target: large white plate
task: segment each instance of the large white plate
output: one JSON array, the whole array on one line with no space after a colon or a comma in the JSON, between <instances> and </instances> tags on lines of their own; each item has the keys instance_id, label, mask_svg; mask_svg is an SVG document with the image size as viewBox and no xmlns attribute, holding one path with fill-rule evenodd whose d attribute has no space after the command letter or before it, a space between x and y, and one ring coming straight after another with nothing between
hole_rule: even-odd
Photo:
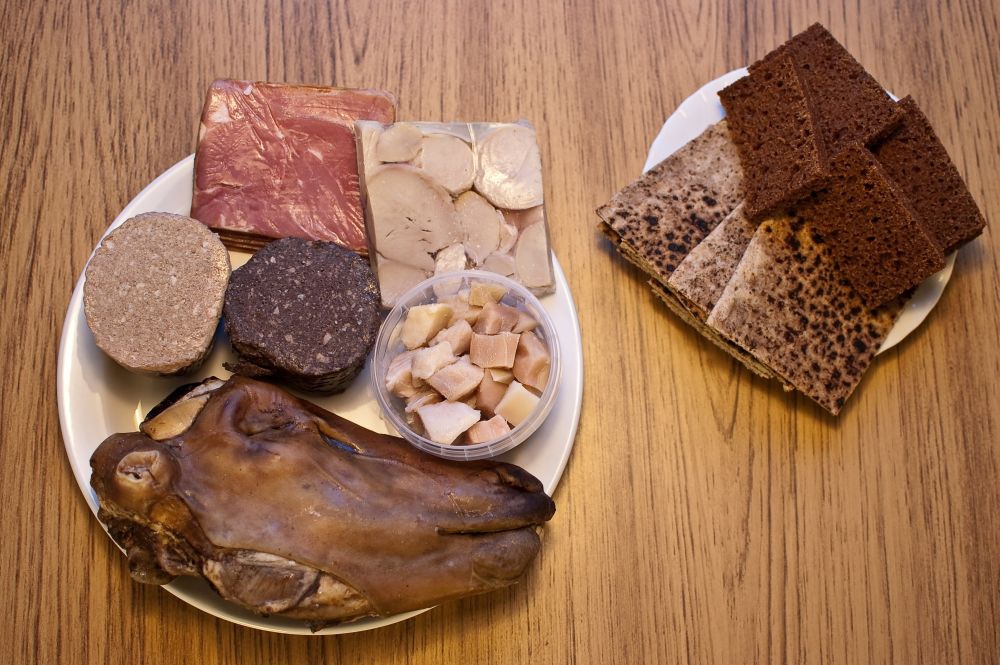
<instances>
[{"instance_id":1,"label":"large white plate","mask_svg":"<svg viewBox=\"0 0 1000 665\"><path fill-rule=\"evenodd\" d=\"M222 363L233 358L229 345L219 332L213 352L198 373L180 378L161 378L136 375L120 368L97 348L85 320L82 305L82 274L69 304L60 343L57 388L61 428L68 457L81 490L95 515L98 507L96 496L89 484L91 473L89 459L95 449L110 433L135 431L144 414L177 386L209 376L229 377ZM561 383L555 406L543 425L530 439L500 458L525 468L540 479L549 495L553 492L563 472L573 445L580 416L583 374L582 347L578 317L563 271L555 260L556 293L540 299L556 325L563 361ZM138 213L157 211L189 215L192 194L193 154L164 172L128 204L107 231ZM181 599L213 615L246 626L282 633L313 634L302 622L277 618L262 618L222 599L201 579L186 577L167 585L166 589ZM303 396L344 417L380 433L388 431L369 387L368 366L344 393L330 397ZM401 621L428 610L419 610L382 619L361 621L324 629L317 634L336 634L368 630ZM245 262L249 255L232 253L234 267Z\"/></svg>"},{"instance_id":2,"label":"large white plate","mask_svg":"<svg viewBox=\"0 0 1000 665\"><path fill-rule=\"evenodd\" d=\"M650 147L644 173L696 137L709 127L725 118L725 112L718 98L718 91L747 74L747 68L740 68L710 81L682 102L676 110L667 120ZM952 274L956 253L948 255L945 268L927 279L918 287L879 349L880 354L893 347L919 326L938 302Z\"/></svg>"}]
</instances>

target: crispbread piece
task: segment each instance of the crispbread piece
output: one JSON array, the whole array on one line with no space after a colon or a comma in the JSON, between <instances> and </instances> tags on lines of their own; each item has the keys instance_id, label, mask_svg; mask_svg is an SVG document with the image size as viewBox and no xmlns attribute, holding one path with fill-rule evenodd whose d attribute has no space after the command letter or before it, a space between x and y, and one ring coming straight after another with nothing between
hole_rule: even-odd
<instances>
[{"instance_id":1,"label":"crispbread piece","mask_svg":"<svg viewBox=\"0 0 1000 665\"><path fill-rule=\"evenodd\" d=\"M905 298L899 298L881 307L871 308L841 276L841 271L821 236L801 217L782 216L764 221L757 229L736 271L707 320L707 324L772 370L782 380L790 384L833 414L838 413L870 364L901 310Z\"/></svg>"},{"instance_id":2,"label":"crispbread piece","mask_svg":"<svg viewBox=\"0 0 1000 665\"><path fill-rule=\"evenodd\" d=\"M832 161L827 187L813 195L797 207L798 212L823 236L842 272L841 276L849 281L868 305L873 307L885 303L913 287L944 267L945 258L939 247L928 237L902 192L889 178L872 154L866 148L857 145L843 151Z\"/></svg>"},{"instance_id":3,"label":"crispbread piece","mask_svg":"<svg viewBox=\"0 0 1000 665\"><path fill-rule=\"evenodd\" d=\"M853 143L869 145L890 133L902 119L902 114L882 87L846 49L820 24L816 23L749 67L751 75L768 67L771 61L783 57L791 59L811 101L823 145L823 152L830 158Z\"/></svg>"},{"instance_id":4,"label":"crispbread piece","mask_svg":"<svg viewBox=\"0 0 1000 665\"><path fill-rule=\"evenodd\" d=\"M884 170L906 195L925 231L946 255L979 235L985 227L985 221L965 183L930 124L913 99L909 96L897 103L905 115L898 130L874 149L874 154Z\"/></svg>"},{"instance_id":5,"label":"crispbread piece","mask_svg":"<svg viewBox=\"0 0 1000 665\"><path fill-rule=\"evenodd\" d=\"M745 204L740 204L698 245L685 258L670 277L667 286L688 302L688 309L694 309L693 313L703 320L712 309L728 283L753 235L757 225L745 215Z\"/></svg>"},{"instance_id":6,"label":"crispbread piece","mask_svg":"<svg viewBox=\"0 0 1000 665\"><path fill-rule=\"evenodd\" d=\"M211 350L231 270L229 256L219 237L195 219L168 213L150 212L130 218L103 239L86 267L83 299L86 318L98 347L124 368L142 374L175 375L197 369Z\"/></svg>"},{"instance_id":7,"label":"crispbread piece","mask_svg":"<svg viewBox=\"0 0 1000 665\"><path fill-rule=\"evenodd\" d=\"M733 141L736 145L743 170L746 195L745 208L749 218L756 221L767 215L790 205L807 195L821 183L826 165L826 157L815 120L815 114L794 63L789 56L777 56L760 65L752 75L741 79L720 91L719 96L725 109Z\"/></svg>"},{"instance_id":8,"label":"crispbread piece","mask_svg":"<svg viewBox=\"0 0 1000 665\"><path fill-rule=\"evenodd\" d=\"M736 150L729 136L726 121L708 127L702 134L613 196L610 202L596 211L602 220L601 228L623 255L655 279L666 281L679 263L742 199L741 171Z\"/></svg>"}]
</instances>

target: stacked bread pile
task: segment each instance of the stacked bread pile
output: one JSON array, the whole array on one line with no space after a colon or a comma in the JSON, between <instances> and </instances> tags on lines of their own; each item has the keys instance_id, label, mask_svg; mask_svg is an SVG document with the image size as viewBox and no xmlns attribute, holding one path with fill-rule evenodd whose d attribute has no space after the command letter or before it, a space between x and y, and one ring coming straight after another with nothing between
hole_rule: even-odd
<instances>
[{"instance_id":1,"label":"stacked bread pile","mask_svg":"<svg viewBox=\"0 0 1000 665\"><path fill-rule=\"evenodd\" d=\"M649 274L654 291L683 319L761 376L777 379L789 390L797 389L836 415L869 365L915 286L945 266L945 256L981 233L986 224L966 186L922 112L910 97L895 103L873 77L818 23L750 66L748 75L719 92L727 117L619 192L599 212L603 230L625 257Z\"/></svg>"}]
</instances>

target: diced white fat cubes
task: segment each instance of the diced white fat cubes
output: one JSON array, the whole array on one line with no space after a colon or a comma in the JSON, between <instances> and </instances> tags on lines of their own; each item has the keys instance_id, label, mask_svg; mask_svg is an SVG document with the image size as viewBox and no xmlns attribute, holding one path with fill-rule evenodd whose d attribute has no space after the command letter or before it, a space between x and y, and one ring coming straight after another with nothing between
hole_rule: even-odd
<instances>
[{"instance_id":1,"label":"diced white fat cubes","mask_svg":"<svg viewBox=\"0 0 1000 665\"><path fill-rule=\"evenodd\" d=\"M415 351L406 351L399 354L391 361L387 370L386 379L386 386L389 391L398 396L404 398L410 397L416 393L417 389L413 382L412 373L412 361Z\"/></svg>"},{"instance_id":2,"label":"diced white fat cubes","mask_svg":"<svg viewBox=\"0 0 1000 665\"><path fill-rule=\"evenodd\" d=\"M462 434L480 420L480 412L461 402L454 402L447 401L420 407L416 410L429 439L441 444L451 444Z\"/></svg>"},{"instance_id":3,"label":"diced white fat cubes","mask_svg":"<svg viewBox=\"0 0 1000 665\"><path fill-rule=\"evenodd\" d=\"M440 332L431 340L434 344L446 341L451 345L452 350L455 355L462 355L469 351L472 334L472 326L464 319L459 319Z\"/></svg>"},{"instance_id":4,"label":"diced white fat cubes","mask_svg":"<svg viewBox=\"0 0 1000 665\"><path fill-rule=\"evenodd\" d=\"M506 384L495 381L489 371L485 371L482 379L476 393L476 407L480 409L486 414L491 416L495 413L495 409L497 405L501 400L506 392L507 388Z\"/></svg>"},{"instance_id":5,"label":"diced white fat cubes","mask_svg":"<svg viewBox=\"0 0 1000 665\"><path fill-rule=\"evenodd\" d=\"M411 307L408 312L401 331L400 340L406 348L411 350L423 345L447 325L453 314L453 310L449 305L442 303L436 303Z\"/></svg>"},{"instance_id":6,"label":"diced white fat cubes","mask_svg":"<svg viewBox=\"0 0 1000 665\"><path fill-rule=\"evenodd\" d=\"M440 369L455 362L458 358L454 355L450 342L443 341L432 346L415 350L411 365L411 373L414 378L426 380Z\"/></svg>"},{"instance_id":7,"label":"diced white fat cubes","mask_svg":"<svg viewBox=\"0 0 1000 665\"><path fill-rule=\"evenodd\" d=\"M543 391L548 380L551 361L549 352L544 342L539 339L534 333L529 331L521 334L513 365L513 375L518 381L539 391Z\"/></svg>"},{"instance_id":8,"label":"diced white fat cubes","mask_svg":"<svg viewBox=\"0 0 1000 665\"><path fill-rule=\"evenodd\" d=\"M503 286L461 277L458 286L432 304L411 307L399 328L398 340L407 348L390 361L385 383L390 391L405 402L401 415L412 431L444 445L468 445L495 440L526 422L537 408L550 373L551 359L547 344L535 331L539 324ZM505 299L519 307L504 304Z\"/></svg>"},{"instance_id":9,"label":"diced white fat cubes","mask_svg":"<svg viewBox=\"0 0 1000 665\"><path fill-rule=\"evenodd\" d=\"M496 439L510 432L511 428L505 419L500 416L495 416L488 420L479 422L473 425L467 432L467 438L470 444L482 443Z\"/></svg>"},{"instance_id":10,"label":"diced white fat cubes","mask_svg":"<svg viewBox=\"0 0 1000 665\"><path fill-rule=\"evenodd\" d=\"M514 380L513 374L510 369L502 368L491 368L489 371L491 374L493 380L499 383L508 384Z\"/></svg>"},{"instance_id":11,"label":"diced white fat cubes","mask_svg":"<svg viewBox=\"0 0 1000 665\"><path fill-rule=\"evenodd\" d=\"M539 397L530 391L517 381L513 381L508 387L503 397L494 409L495 413L501 416L514 426L520 425L531 415L538 403Z\"/></svg>"},{"instance_id":12,"label":"diced white fat cubes","mask_svg":"<svg viewBox=\"0 0 1000 665\"><path fill-rule=\"evenodd\" d=\"M471 287L469 293L468 301L470 305L482 307L489 302L496 303L506 294L506 288L499 284L484 282L474 282Z\"/></svg>"},{"instance_id":13,"label":"diced white fat cubes","mask_svg":"<svg viewBox=\"0 0 1000 665\"><path fill-rule=\"evenodd\" d=\"M521 333L533 330L537 327L538 323L536 319L527 313L519 310L518 315L518 319L511 332L517 333Z\"/></svg>"},{"instance_id":14,"label":"diced white fat cubes","mask_svg":"<svg viewBox=\"0 0 1000 665\"><path fill-rule=\"evenodd\" d=\"M453 401L459 400L475 390L483 379L484 370L468 362L465 356L459 361L451 364L435 372L428 380L428 384L443 395L446 400Z\"/></svg>"},{"instance_id":15,"label":"diced white fat cubes","mask_svg":"<svg viewBox=\"0 0 1000 665\"><path fill-rule=\"evenodd\" d=\"M487 302L482 309L473 328L475 333L492 335L502 332L510 332L517 323L519 318L519 310L497 302Z\"/></svg>"},{"instance_id":16,"label":"diced white fat cubes","mask_svg":"<svg viewBox=\"0 0 1000 665\"><path fill-rule=\"evenodd\" d=\"M520 335L507 332L503 332L493 335L481 335L473 332L470 347L470 359L472 363L484 368L512 368L518 346Z\"/></svg>"}]
</instances>

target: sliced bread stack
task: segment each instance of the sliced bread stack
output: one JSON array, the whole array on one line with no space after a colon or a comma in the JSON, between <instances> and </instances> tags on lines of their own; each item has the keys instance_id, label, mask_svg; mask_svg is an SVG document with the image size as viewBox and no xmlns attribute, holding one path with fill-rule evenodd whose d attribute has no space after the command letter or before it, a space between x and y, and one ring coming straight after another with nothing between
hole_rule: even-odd
<instances>
[{"instance_id":1,"label":"sliced bread stack","mask_svg":"<svg viewBox=\"0 0 1000 665\"><path fill-rule=\"evenodd\" d=\"M719 93L727 117L618 194L598 211L603 229L622 253L650 276L653 290L684 320L759 375L780 380L787 390L797 389L834 414L838 413L870 364L914 287L945 265L945 255L980 234L986 223L952 162L918 107L909 97L897 103L823 27L816 24L749 67L749 75Z\"/></svg>"}]
</instances>

